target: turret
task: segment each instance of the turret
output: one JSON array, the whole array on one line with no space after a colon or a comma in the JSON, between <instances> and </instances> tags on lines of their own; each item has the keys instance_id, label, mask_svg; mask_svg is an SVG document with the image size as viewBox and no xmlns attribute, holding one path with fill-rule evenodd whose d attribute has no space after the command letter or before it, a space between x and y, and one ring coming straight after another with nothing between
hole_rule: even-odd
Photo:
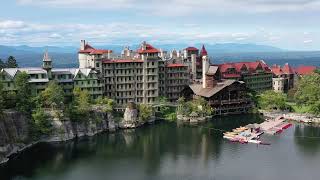
<instances>
[{"instance_id":1,"label":"turret","mask_svg":"<svg viewBox=\"0 0 320 180\"><path fill-rule=\"evenodd\" d=\"M48 54L48 51L46 51L43 58L43 63L42 68L47 71L48 78L51 79L52 77L52 72L51 74L52 66L52 61Z\"/></svg>"},{"instance_id":2,"label":"turret","mask_svg":"<svg viewBox=\"0 0 320 180\"><path fill-rule=\"evenodd\" d=\"M206 73L208 72L209 68L209 60L207 56L203 56L202 59L202 79L203 83L202 81L203 88L207 88L207 84Z\"/></svg>"},{"instance_id":3,"label":"turret","mask_svg":"<svg viewBox=\"0 0 320 180\"><path fill-rule=\"evenodd\" d=\"M200 55L201 57L206 56L208 56L207 50L206 50L204 45L203 44L201 51L200 50Z\"/></svg>"}]
</instances>

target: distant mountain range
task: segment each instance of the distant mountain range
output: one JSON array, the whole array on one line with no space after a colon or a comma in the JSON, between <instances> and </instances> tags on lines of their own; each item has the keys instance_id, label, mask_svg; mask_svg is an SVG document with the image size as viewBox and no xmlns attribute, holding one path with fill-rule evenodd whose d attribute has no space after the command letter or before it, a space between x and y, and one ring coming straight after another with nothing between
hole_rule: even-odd
<instances>
[{"instance_id":1,"label":"distant mountain range","mask_svg":"<svg viewBox=\"0 0 320 180\"><path fill-rule=\"evenodd\" d=\"M271 64L277 63L281 64L285 62L293 62L293 60L301 59L300 63L316 65L319 66L320 56L320 52L315 51L311 52L294 52L267 45L246 44L228 43L224 43L222 44L205 44L207 51L215 63L219 63L233 61L238 61L242 60L251 61L259 59L263 59ZM40 66L41 64L43 54L47 49L51 57L53 58L55 67L77 67L78 65L77 52L80 47L70 46L63 46L61 47L53 46L33 47L24 45L20 46L6 46L0 45L0 58L5 59L11 55L16 58L20 66ZM155 44L154 46L168 51L175 49L180 50L189 46L186 44L165 44L159 45ZM98 45L90 44L98 49L110 49L119 54L124 47L121 45ZM140 45L136 44L129 47L132 49L137 49ZM200 49L203 44L195 44L194 46ZM296 62L290 64L297 64Z\"/></svg>"}]
</instances>

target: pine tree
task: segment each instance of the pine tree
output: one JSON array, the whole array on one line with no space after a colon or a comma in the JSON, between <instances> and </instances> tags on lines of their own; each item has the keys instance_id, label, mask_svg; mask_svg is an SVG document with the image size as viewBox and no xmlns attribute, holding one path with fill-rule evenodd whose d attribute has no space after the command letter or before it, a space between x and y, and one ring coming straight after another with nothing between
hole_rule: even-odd
<instances>
[{"instance_id":1,"label":"pine tree","mask_svg":"<svg viewBox=\"0 0 320 180\"><path fill-rule=\"evenodd\" d=\"M18 66L17 62L16 61L15 57L11 56L9 56L7 61L6 66L9 68L17 68Z\"/></svg>"}]
</instances>

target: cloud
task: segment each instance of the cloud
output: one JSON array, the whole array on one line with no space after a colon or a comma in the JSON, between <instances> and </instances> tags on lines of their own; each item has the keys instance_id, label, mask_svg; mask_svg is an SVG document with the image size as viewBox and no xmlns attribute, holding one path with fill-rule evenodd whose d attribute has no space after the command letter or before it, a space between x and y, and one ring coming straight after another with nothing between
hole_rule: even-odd
<instances>
[{"instance_id":1,"label":"cloud","mask_svg":"<svg viewBox=\"0 0 320 180\"><path fill-rule=\"evenodd\" d=\"M248 32L236 30L238 29L226 31L216 29L211 26L199 28L200 24L194 24L185 26L175 25L168 26L158 25L150 25L123 23L114 23L84 24L74 23L58 24L38 23L26 21L4 20L0 21L0 43L6 45L22 45L24 44L36 46L51 45L77 45L82 38L94 44L103 45L107 44L128 45L140 43L145 40L151 43L164 44L185 43L191 45L198 43L212 44L219 43L235 42L248 43L265 44L277 46L283 48L307 48L306 45L315 49L319 48L315 42L319 42L320 38L319 33L315 31L311 31L306 34L304 30L292 32L283 31L277 32L269 32L271 29L263 28L252 29Z\"/></svg>"},{"instance_id":2,"label":"cloud","mask_svg":"<svg viewBox=\"0 0 320 180\"><path fill-rule=\"evenodd\" d=\"M313 40L309 39L305 40L304 39L303 43L308 44L313 42Z\"/></svg>"},{"instance_id":3,"label":"cloud","mask_svg":"<svg viewBox=\"0 0 320 180\"><path fill-rule=\"evenodd\" d=\"M294 11L301 11L320 10L320 0L151 0L100 0L26 0L17 0L18 4L25 5L44 6L48 7L65 8L106 9L111 10L126 11L128 10L137 13L150 13L164 16L179 15L184 15L202 13L217 13L240 12L244 13L255 12L272 12L277 11L281 12Z\"/></svg>"}]
</instances>

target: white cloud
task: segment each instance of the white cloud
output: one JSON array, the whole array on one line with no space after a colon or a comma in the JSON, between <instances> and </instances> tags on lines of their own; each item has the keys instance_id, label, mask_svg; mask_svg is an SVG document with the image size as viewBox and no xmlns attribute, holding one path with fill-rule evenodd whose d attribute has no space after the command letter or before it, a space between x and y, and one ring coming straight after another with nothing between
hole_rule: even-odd
<instances>
[{"instance_id":1,"label":"white cloud","mask_svg":"<svg viewBox=\"0 0 320 180\"><path fill-rule=\"evenodd\" d=\"M302 29L301 32L268 32L268 28L262 28L251 29L250 32L242 32L237 30L231 31L220 31L209 26L208 27L199 29L199 25L195 24L189 27L176 25L170 27L159 25L148 25L121 23L91 24L45 24L30 22L7 20L0 21L0 40L1 44L12 45L19 45L23 44L32 45L77 45L80 40L84 39L95 44L110 44L127 45L139 43L144 40L157 43L186 43L191 45L197 43L205 43L212 44L216 43L235 42L248 43L267 44L287 48L306 47L302 45L314 45L317 49L316 42L320 41L319 33L315 32L309 32L307 36Z\"/></svg>"},{"instance_id":2,"label":"white cloud","mask_svg":"<svg viewBox=\"0 0 320 180\"><path fill-rule=\"evenodd\" d=\"M240 12L270 12L277 11L281 12L288 11L301 11L320 10L320 0L160 0L110 0L61 0L16 0L20 4L25 5L44 6L62 8L69 8L104 9L125 11L128 10L132 10L138 13L152 13L160 15L183 15L199 13L217 13Z\"/></svg>"},{"instance_id":3,"label":"white cloud","mask_svg":"<svg viewBox=\"0 0 320 180\"><path fill-rule=\"evenodd\" d=\"M313 40L309 39L305 40L304 39L303 43L308 44L313 42Z\"/></svg>"}]
</instances>

